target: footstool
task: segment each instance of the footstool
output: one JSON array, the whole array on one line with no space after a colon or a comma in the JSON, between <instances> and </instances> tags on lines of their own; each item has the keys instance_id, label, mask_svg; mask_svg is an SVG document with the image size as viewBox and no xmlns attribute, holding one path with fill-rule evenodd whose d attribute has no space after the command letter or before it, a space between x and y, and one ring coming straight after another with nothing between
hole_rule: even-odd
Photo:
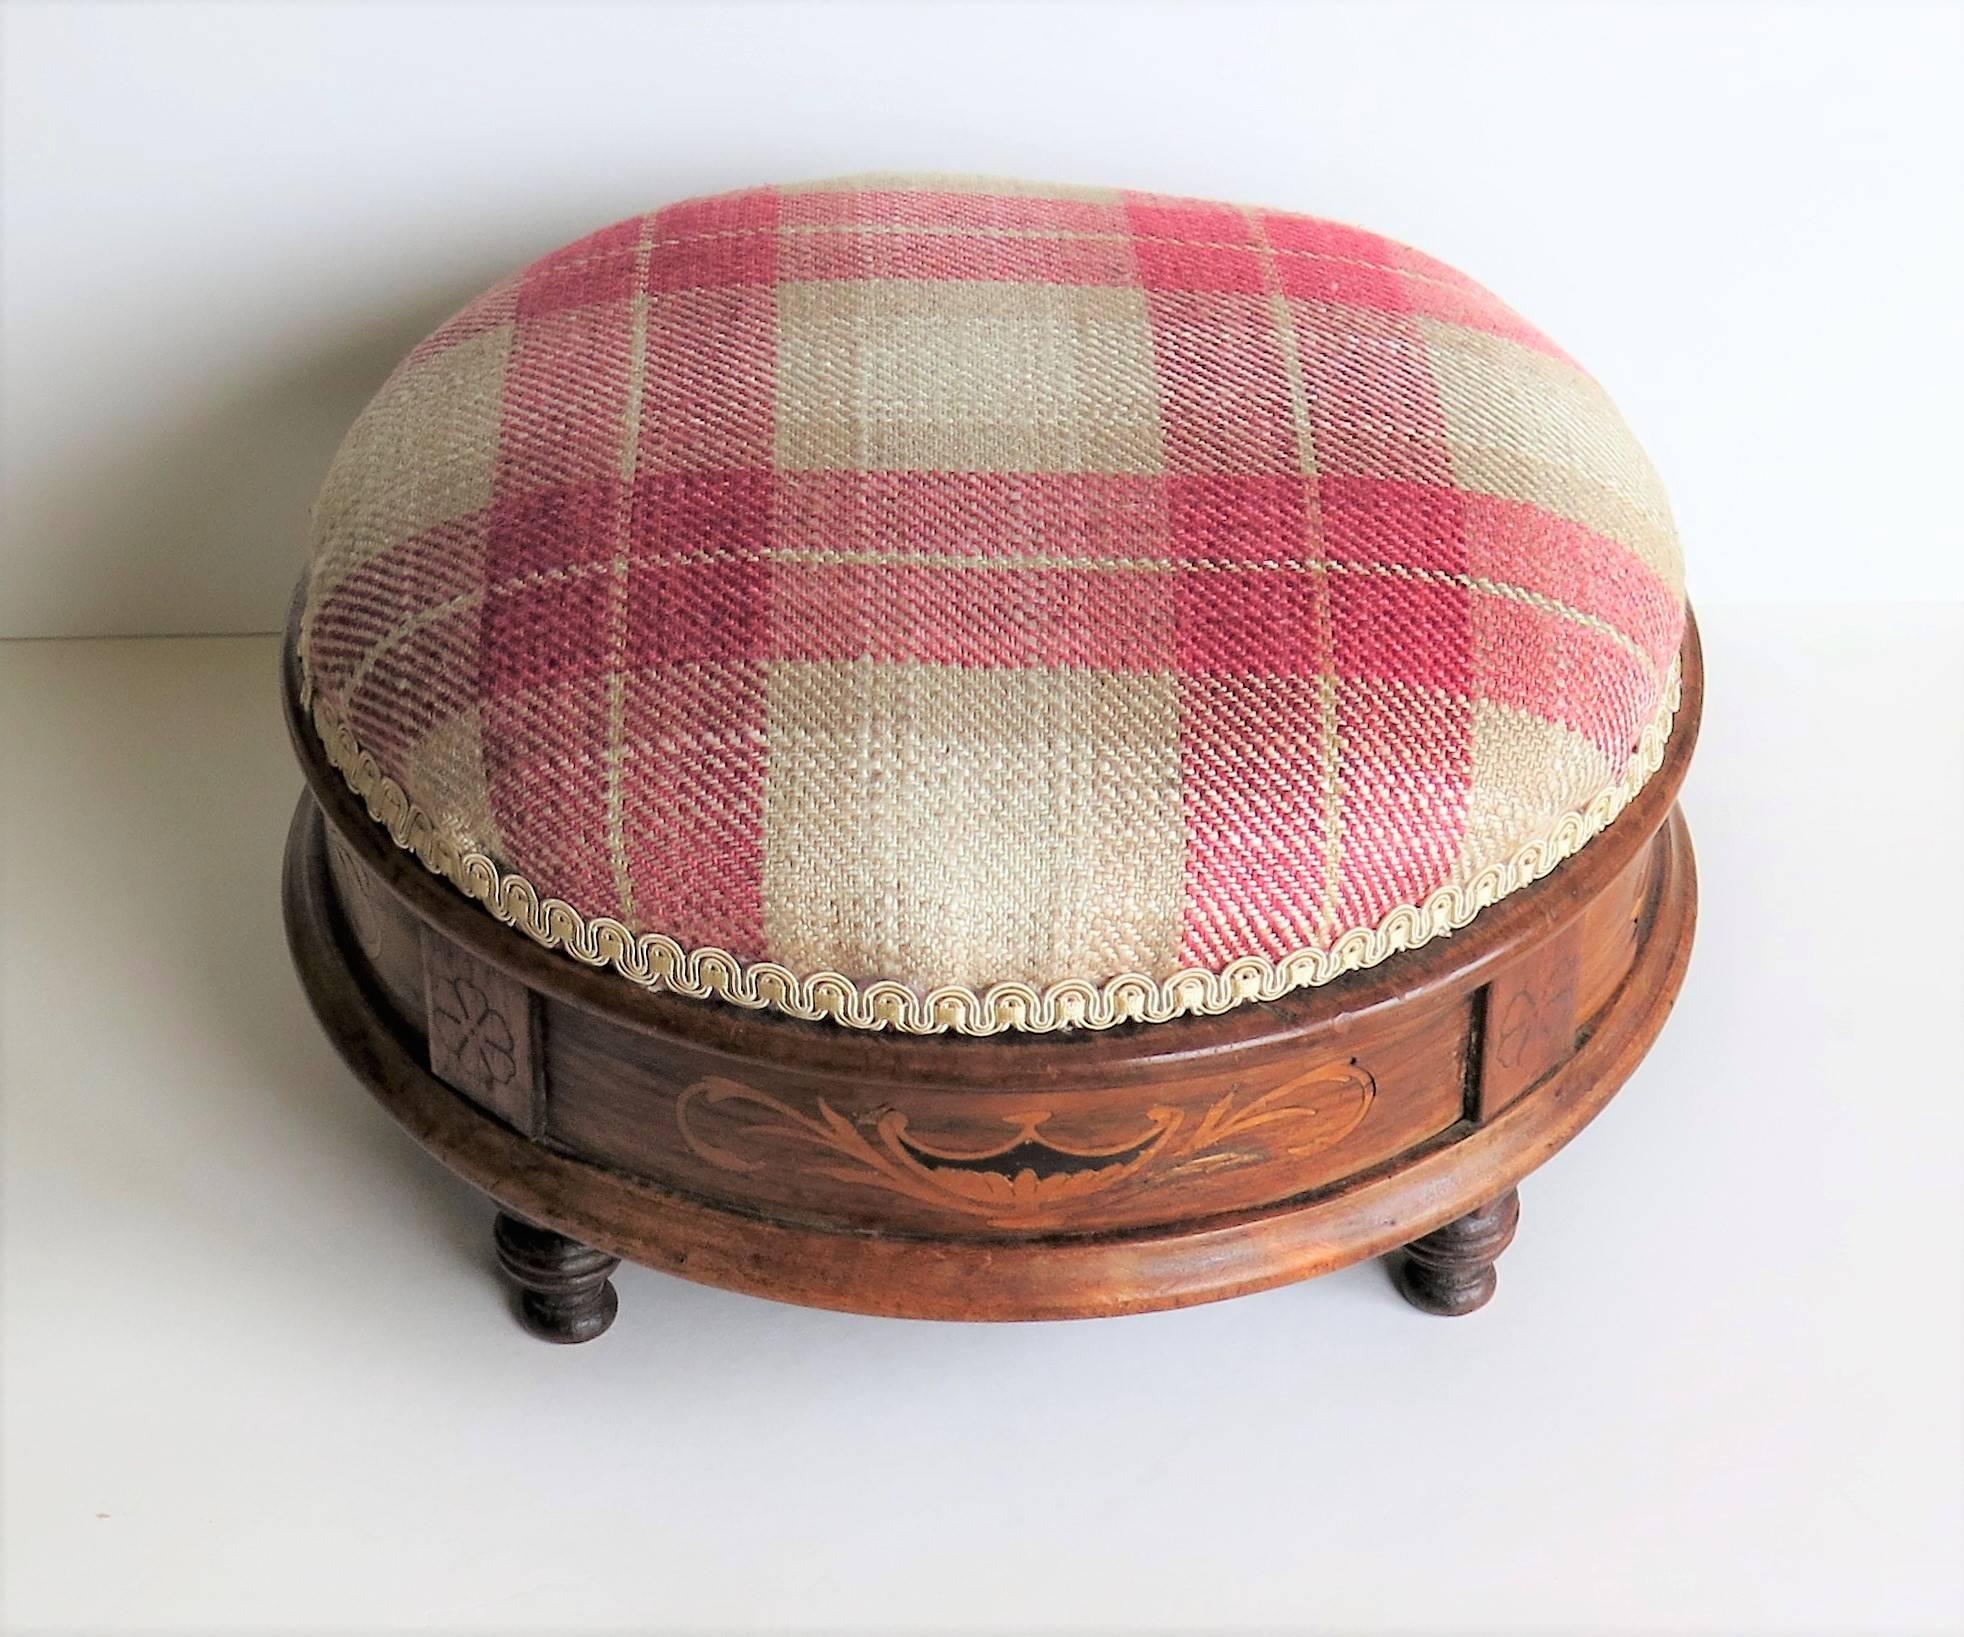
<instances>
[{"instance_id":1,"label":"footstool","mask_svg":"<svg viewBox=\"0 0 1964 1637\"><path fill-rule=\"evenodd\" d=\"M1698 727L1701 668L1665 493L1601 388L1554 344L1466 276L1395 241L1309 216L1140 193L957 177L874 176L745 191L654 210L553 253L477 299L410 353L357 421L327 475L284 653L287 718L306 781L286 850L284 912L302 984L347 1064L421 1144L497 1202L496 1248L536 1334L583 1341L609 1326L619 1258L759 1295L880 1315L1015 1320L1117 1314L1249 1293L1391 1251L1403 1294L1439 1314L1479 1308L1517 1221L1516 1183L1587 1124L1647 1052L1681 984L1694 925L1694 862L1676 798Z\"/></svg>"}]
</instances>

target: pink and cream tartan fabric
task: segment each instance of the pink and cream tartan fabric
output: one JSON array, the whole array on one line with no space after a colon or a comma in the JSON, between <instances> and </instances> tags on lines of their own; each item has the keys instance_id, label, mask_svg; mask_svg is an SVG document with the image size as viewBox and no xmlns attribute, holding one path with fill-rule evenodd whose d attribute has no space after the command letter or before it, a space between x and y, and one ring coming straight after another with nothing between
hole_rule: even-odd
<instances>
[{"instance_id":1,"label":"pink and cream tartan fabric","mask_svg":"<svg viewBox=\"0 0 1964 1637\"><path fill-rule=\"evenodd\" d=\"M1684 618L1679 548L1659 480L1600 388L1555 346L1467 277L1396 242L1311 217L1145 194L959 178L872 177L742 192L675 205L597 232L492 289L412 351L351 430L318 502L300 649L306 695L331 756L398 840L510 923L645 984L871 1027L982 1032L1157 1019L1282 994L1439 934L1551 867L1612 819L1662 757Z\"/></svg>"}]
</instances>

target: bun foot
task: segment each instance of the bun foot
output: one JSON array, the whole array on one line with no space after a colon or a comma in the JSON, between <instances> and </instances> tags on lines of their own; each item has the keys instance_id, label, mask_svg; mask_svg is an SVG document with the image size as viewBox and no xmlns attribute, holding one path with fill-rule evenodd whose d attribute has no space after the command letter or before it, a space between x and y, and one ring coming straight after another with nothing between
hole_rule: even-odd
<instances>
[{"instance_id":1,"label":"bun foot","mask_svg":"<svg viewBox=\"0 0 1964 1637\"><path fill-rule=\"evenodd\" d=\"M616 1316L619 1300L609 1278L621 1259L586 1246L567 1236L501 1211L494 1225L494 1243L501 1268L519 1289L518 1315L527 1330L543 1340L565 1344L586 1342L607 1331Z\"/></svg>"},{"instance_id":2,"label":"bun foot","mask_svg":"<svg viewBox=\"0 0 1964 1637\"><path fill-rule=\"evenodd\" d=\"M1449 1316L1465 1315L1483 1307L1494 1295L1497 1280L1494 1263L1514 1237L1519 1217L1518 1191L1511 1189L1501 1197L1412 1242L1394 1264L1393 1279L1408 1302L1425 1312Z\"/></svg>"}]
</instances>

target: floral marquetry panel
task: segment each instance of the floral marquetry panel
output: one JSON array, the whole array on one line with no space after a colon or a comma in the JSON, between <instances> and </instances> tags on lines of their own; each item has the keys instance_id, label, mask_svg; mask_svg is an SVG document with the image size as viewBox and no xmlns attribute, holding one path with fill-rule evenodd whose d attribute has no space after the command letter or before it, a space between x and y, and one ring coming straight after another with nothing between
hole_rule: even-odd
<instances>
[{"instance_id":1,"label":"floral marquetry panel","mask_svg":"<svg viewBox=\"0 0 1964 1637\"><path fill-rule=\"evenodd\" d=\"M1126 1084L1054 1086L1010 1080L983 1096L924 1084L857 1082L781 1064L766 1078L693 1051L673 1051L646 1065L659 1090L632 1092L602 1072L608 1058L634 1054L633 1041L584 1016L547 1039L548 1135L570 1149L702 1197L761 1200L786 1211L837 1225L899 1224L943 1232L1021 1234L1148 1224L1199 1211L1242 1209L1288 1199L1385 1160L1452 1125L1460 1117L1469 1006L1463 1002L1427 1011L1390 1039L1379 1035L1366 1058L1334 1049L1312 1058L1269 1051L1149 1096Z\"/></svg>"}]
</instances>

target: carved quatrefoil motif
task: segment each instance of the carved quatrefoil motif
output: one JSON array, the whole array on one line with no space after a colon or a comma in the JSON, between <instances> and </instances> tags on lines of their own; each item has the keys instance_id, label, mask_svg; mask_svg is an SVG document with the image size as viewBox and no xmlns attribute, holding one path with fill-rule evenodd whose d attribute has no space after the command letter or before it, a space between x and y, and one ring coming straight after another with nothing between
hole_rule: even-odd
<instances>
[{"instance_id":1,"label":"carved quatrefoil motif","mask_svg":"<svg viewBox=\"0 0 1964 1637\"><path fill-rule=\"evenodd\" d=\"M510 1023L490 1002L484 991L464 975L449 975L435 981L430 1011L431 1026L438 1035L437 1045L450 1062L475 1064L487 1081L500 1085L509 1084L517 1074L516 1045Z\"/></svg>"},{"instance_id":2,"label":"carved quatrefoil motif","mask_svg":"<svg viewBox=\"0 0 1964 1637\"><path fill-rule=\"evenodd\" d=\"M1573 1044L1577 1006L1577 977L1573 965L1564 966L1540 988L1523 986L1511 995L1494 1029L1493 1051L1499 1065L1512 1070L1534 1062L1548 1067Z\"/></svg>"}]
</instances>

